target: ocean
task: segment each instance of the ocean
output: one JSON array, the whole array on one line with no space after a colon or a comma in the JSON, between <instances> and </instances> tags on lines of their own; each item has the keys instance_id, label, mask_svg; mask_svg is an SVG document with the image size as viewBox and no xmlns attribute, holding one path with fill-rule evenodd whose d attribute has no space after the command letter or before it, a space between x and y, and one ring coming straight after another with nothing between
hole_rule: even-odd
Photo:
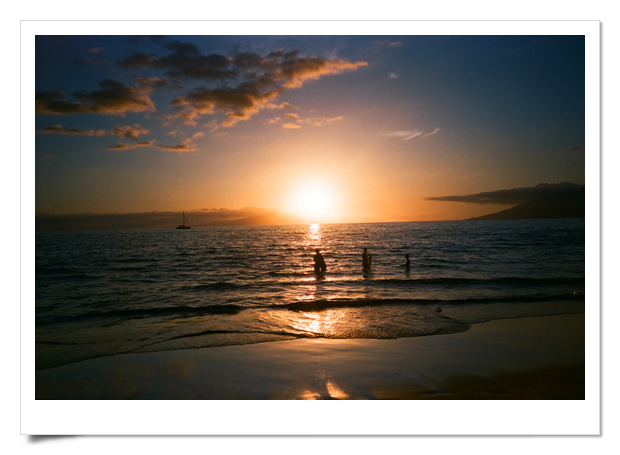
<instances>
[{"instance_id":1,"label":"ocean","mask_svg":"<svg viewBox=\"0 0 620 455\"><path fill-rule=\"evenodd\" d=\"M98 357L125 353L214 347L305 338L369 338L382 339L437 335L466 331L474 324L494 319L583 312L585 293L585 222L581 219L561 219L348 224L277 226L194 227L190 230L160 229L37 232L35 249L36 325L36 369L44 369ZM319 248L328 268L324 276L316 276L313 266L314 249ZM370 271L362 268L362 251L365 246L373 257ZM405 253L410 255L411 265L404 267Z\"/></svg>"}]
</instances>

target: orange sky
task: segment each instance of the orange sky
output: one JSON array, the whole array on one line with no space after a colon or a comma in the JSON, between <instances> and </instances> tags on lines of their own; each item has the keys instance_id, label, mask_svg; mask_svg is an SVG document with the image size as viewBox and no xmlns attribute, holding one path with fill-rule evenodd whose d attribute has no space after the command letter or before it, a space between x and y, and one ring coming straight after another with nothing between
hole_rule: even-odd
<instances>
[{"instance_id":1,"label":"orange sky","mask_svg":"<svg viewBox=\"0 0 620 455\"><path fill-rule=\"evenodd\" d=\"M584 183L584 39L580 36L209 36L154 37L108 36L39 36L36 42L36 209L38 213L128 213L215 209L239 210L254 207L290 213L312 222L412 221L462 219L506 209L508 205L434 201L426 198L468 194L562 182Z\"/></svg>"}]
</instances>

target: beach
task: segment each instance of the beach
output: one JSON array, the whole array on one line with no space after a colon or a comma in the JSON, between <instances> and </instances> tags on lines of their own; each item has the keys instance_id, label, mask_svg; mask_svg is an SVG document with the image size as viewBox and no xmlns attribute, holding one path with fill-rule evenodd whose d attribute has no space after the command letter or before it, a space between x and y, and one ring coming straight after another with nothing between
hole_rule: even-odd
<instances>
[{"instance_id":1,"label":"beach","mask_svg":"<svg viewBox=\"0 0 620 455\"><path fill-rule=\"evenodd\" d=\"M585 350L584 313L573 314L499 319L472 325L469 330L458 333L394 339L305 339L231 346L112 355L36 371L36 399L83 400L276 400L327 399L438 400L585 399Z\"/></svg>"}]
</instances>

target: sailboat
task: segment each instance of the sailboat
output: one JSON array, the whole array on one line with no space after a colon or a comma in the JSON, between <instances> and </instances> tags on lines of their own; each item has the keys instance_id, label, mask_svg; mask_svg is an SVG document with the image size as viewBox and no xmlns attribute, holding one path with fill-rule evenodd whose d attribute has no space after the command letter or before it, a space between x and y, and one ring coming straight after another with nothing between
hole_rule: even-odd
<instances>
[{"instance_id":1,"label":"sailboat","mask_svg":"<svg viewBox=\"0 0 620 455\"><path fill-rule=\"evenodd\" d=\"M189 229L191 228L188 223L184 213L183 211L183 224L177 226L176 229Z\"/></svg>"}]
</instances>

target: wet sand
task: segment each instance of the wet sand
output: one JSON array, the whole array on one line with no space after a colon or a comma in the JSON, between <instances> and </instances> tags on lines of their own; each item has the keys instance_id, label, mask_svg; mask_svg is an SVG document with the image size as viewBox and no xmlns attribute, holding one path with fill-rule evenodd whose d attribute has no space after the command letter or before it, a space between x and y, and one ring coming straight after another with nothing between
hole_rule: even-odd
<instances>
[{"instance_id":1,"label":"wet sand","mask_svg":"<svg viewBox=\"0 0 620 455\"><path fill-rule=\"evenodd\" d=\"M120 355L89 360L60 367L36 371L36 399L84 400L89 399L241 400L250 399L351 399L434 400L585 399L585 354L584 313L496 320L474 325L469 331L453 334L391 340L350 340L310 339L202 349L195 349Z\"/></svg>"}]
</instances>

